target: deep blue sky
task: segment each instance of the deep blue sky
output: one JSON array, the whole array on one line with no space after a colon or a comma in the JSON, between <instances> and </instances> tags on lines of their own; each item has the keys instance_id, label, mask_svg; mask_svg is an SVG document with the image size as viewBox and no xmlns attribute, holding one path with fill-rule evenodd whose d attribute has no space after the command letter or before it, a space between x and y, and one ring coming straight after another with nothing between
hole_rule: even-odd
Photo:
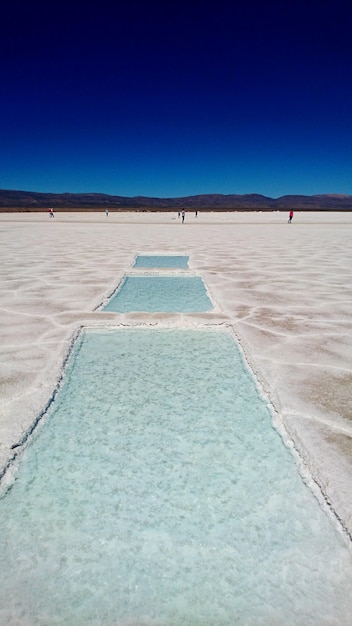
<instances>
[{"instance_id":1,"label":"deep blue sky","mask_svg":"<svg viewBox=\"0 0 352 626\"><path fill-rule=\"evenodd\" d=\"M352 0L299 0L225 1L171 0L51 1L3 0L0 9L1 74L0 79L0 188L51 192L98 192L129 196L141 195L167 197L207 193L261 193L275 198L288 193L352 193Z\"/></svg>"}]
</instances>

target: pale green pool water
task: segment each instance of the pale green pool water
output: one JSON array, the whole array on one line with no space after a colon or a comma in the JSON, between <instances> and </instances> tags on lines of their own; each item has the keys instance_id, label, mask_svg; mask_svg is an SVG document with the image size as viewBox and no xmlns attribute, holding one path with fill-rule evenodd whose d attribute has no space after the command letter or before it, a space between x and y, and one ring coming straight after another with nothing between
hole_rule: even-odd
<instances>
[{"instance_id":1,"label":"pale green pool water","mask_svg":"<svg viewBox=\"0 0 352 626\"><path fill-rule=\"evenodd\" d=\"M141 268L154 268L185 269L189 268L188 267L189 256L171 255L138 255L135 260L134 267Z\"/></svg>"},{"instance_id":2,"label":"pale green pool water","mask_svg":"<svg viewBox=\"0 0 352 626\"><path fill-rule=\"evenodd\" d=\"M136 311L151 312L205 312L211 310L213 306L209 298L204 284L200 276L126 276L119 289L104 307L105 311L126 312Z\"/></svg>"},{"instance_id":3,"label":"pale green pool water","mask_svg":"<svg viewBox=\"0 0 352 626\"><path fill-rule=\"evenodd\" d=\"M224 331L152 330L127 329L107 332L85 332L78 342L63 385L44 422L26 451L15 484L0 502L0 624L42 626L131 626L152 625L169 626L298 625L346 625L352 612L351 557L344 539L302 480L290 453L273 427L269 408L260 396L231 335Z\"/></svg>"}]
</instances>

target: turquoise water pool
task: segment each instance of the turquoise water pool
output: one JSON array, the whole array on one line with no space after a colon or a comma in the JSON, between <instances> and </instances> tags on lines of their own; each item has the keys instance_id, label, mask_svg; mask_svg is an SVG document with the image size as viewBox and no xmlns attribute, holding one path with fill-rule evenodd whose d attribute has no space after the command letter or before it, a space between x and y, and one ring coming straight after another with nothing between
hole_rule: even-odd
<instances>
[{"instance_id":1,"label":"turquoise water pool","mask_svg":"<svg viewBox=\"0 0 352 626\"><path fill-rule=\"evenodd\" d=\"M164 255L140 255L136 257L134 267L145 268L161 268L188 269L189 256Z\"/></svg>"},{"instance_id":2,"label":"turquoise water pool","mask_svg":"<svg viewBox=\"0 0 352 626\"><path fill-rule=\"evenodd\" d=\"M213 309L212 305L201 277L197 276L126 276L119 289L104 307L105 311L124 312L138 311L149 312L204 312Z\"/></svg>"},{"instance_id":3,"label":"turquoise water pool","mask_svg":"<svg viewBox=\"0 0 352 626\"><path fill-rule=\"evenodd\" d=\"M27 626L145 626L319 625L346 624L351 613L351 556L342 537L300 477L293 458L272 425L269 408L260 396L230 333L223 331L161 330L127 329L107 332L85 332L78 341L62 387L43 424L26 451L12 489L0 501L0 624L23 624Z\"/></svg>"}]
</instances>

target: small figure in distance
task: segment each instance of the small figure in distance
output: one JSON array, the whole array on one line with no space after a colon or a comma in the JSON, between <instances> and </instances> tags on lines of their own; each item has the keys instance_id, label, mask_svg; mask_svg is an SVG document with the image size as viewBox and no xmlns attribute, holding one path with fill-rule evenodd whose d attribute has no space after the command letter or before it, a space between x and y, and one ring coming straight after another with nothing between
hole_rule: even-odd
<instances>
[{"instance_id":1,"label":"small figure in distance","mask_svg":"<svg viewBox=\"0 0 352 626\"><path fill-rule=\"evenodd\" d=\"M199 216L198 215L198 211L196 208L195 213L195 217Z\"/></svg>"},{"instance_id":2,"label":"small figure in distance","mask_svg":"<svg viewBox=\"0 0 352 626\"><path fill-rule=\"evenodd\" d=\"M49 217L54 217L54 213L53 208L50 208L49 211Z\"/></svg>"},{"instance_id":3,"label":"small figure in distance","mask_svg":"<svg viewBox=\"0 0 352 626\"><path fill-rule=\"evenodd\" d=\"M184 223L185 216L185 212L186 211L182 210L182 215L181 213L182 217L182 223Z\"/></svg>"},{"instance_id":4,"label":"small figure in distance","mask_svg":"<svg viewBox=\"0 0 352 626\"><path fill-rule=\"evenodd\" d=\"M110 216L109 215L109 211L107 207L105 211L106 217Z\"/></svg>"},{"instance_id":5,"label":"small figure in distance","mask_svg":"<svg viewBox=\"0 0 352 626\"><path fill-rule=\"evenodd\" d=\"M179 210L178 213L178 218L180 218L181 214Z\"/></svg>"},{"instance_id":6,"label":"small figure in distance","mask_svg":"<svg viewBox=\"0 0 352 626\"><path fill-rule=\"evenodd\" d=\"M289 216L288 223L291 223L294 215L294 211L291 209L289 213Z\"/></svg>"}]
</instances>

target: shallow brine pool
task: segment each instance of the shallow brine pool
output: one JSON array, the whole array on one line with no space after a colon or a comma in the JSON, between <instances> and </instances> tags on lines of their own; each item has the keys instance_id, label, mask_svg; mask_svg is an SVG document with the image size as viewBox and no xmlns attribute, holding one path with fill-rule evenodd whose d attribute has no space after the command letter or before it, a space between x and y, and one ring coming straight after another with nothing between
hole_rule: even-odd
<instances>
[{"instance_id":1,"label":"shallow brine pool","mask_svg":"<svg viewBox=\"0 0 352 626\"><path fill-rule=\"evenodd\" d=\"M188 256L164 255L140 255L136 257L134 267L145 268L152 268L187 269L189 257Z\"/></svg>"},{"instance_id":2,"label":"shallow brine pool","mask_svg":"<svg viewBox=\"0 0 352 626\"><path fill-rule=\"evenodd\" d=\"M87 626L157 625L163 626L306 625L347 624L352 610L351 557L344 540L299 475L294 460L271 423L271 415L242 359L232 336L224 331L154 330L128 329L108 332L85 332L78 342L63 385L35 437L25 452L15 484L0 501L0 624Z\"/></svg>"},{"instance_id":3,"label":"shallow brine pool","mask_svg":"<svg viewBox=\"0 0 352 626\"><path fill-rule=\"evenodd\" d=\"M139 311L148 312L205 312L211 310L213 306L208 296L203 280L198 276L126 276L116 293L103 308L107 311L122 312L135 312Z\"/></svg>"}]
</instances>

